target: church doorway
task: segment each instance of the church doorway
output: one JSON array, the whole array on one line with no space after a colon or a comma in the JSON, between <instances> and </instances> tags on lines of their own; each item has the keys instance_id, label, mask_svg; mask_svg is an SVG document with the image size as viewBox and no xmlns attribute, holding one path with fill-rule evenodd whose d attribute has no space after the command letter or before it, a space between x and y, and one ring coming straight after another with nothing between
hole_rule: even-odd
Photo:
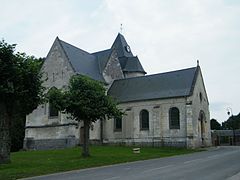
<instances>
[{"instance_id":1,"label":"church doorway","mask_svg":"<svg viewBox=\"0 0 240 180\"><path fill-rule=\"evenodd\" d=\"M205 113L201 110L199 114L199 119L198 117L199 121L200 129L199 127L200 132L201 146L205 146L205 127L206 129L205 125L206 123L205 122L206 120Z\"/></svg>"}]
</instances>

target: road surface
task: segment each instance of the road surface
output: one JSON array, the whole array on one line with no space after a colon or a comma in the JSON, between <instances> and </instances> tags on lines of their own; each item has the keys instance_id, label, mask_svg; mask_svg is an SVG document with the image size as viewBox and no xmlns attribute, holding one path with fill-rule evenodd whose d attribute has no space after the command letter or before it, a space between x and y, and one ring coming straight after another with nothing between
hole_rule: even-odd
<instances>
[{"instance_id":1,"label":"road surface","mask_svg":"<svg viewBox=\"0 0 240 180\"><path fill-rule=\"evenodd\" d=\"M28 178L28 180L96 180L162 180L225 180L223 179L232 180L240 180L240 146L228 146L224 147L212 148L210 150L191 154L158 159L135 162L103 167L72 171L68 172L36 177L32 178Z\"/></svg>"}]
</instances>

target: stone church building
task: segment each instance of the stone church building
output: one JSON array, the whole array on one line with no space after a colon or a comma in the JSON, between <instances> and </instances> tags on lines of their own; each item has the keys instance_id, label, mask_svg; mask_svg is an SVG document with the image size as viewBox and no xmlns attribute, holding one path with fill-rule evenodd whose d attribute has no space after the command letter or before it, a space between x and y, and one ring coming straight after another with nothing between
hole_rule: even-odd
<instances>
[{"instance_id":1,"label":"stone church building","mask_svg":"<svg viewBox=\"0 0 240 180\"><path fill-rule=\"evenodd\" d=\"M193 148L211 145L210 124L209 104L200 66L168 72L150 75L147 75L137 56L134 56L130 48L123 35L119 33L116 38L110 49L92 53L87 52L61 40L57 36L46 58L42 68L44 85L48 90L52 88L67 88L70 77L75 74L79 74L86 75L105 84L107 89L107 94L116 99L119 103L119 108L126 113L121 119L112 119L94 123L91 127L90 138L92 143L120 144L133 145L160 146L172 146ZM29 115L26 118L26 125L24 147L27 149L45 149L71 147L82 143L82 124L73 120L66 114L57 111L48 102L41 105Z\"/></svg>"}]
</instances>

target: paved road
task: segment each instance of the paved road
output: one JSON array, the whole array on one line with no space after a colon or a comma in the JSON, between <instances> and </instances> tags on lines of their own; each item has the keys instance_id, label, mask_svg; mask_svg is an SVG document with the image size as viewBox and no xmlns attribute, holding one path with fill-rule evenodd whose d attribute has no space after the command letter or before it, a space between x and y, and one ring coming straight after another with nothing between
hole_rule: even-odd
<instances>
[{"instance_id":1,"label":"paved road","mask_svg":"<svg viewBox=\"0 0 240 180\"><path fill-rule=\"evenodd\" d=\"M191 154L180 156L143 161L123 164L104 167L81 170L55 174L46 176L31 178L31 180L121 180L119 179L128 180L221 180L225 179L232 180L240 180L240 146L233 147L225 147L213 148L207 151Z\"/></svg>"}]
</instances>

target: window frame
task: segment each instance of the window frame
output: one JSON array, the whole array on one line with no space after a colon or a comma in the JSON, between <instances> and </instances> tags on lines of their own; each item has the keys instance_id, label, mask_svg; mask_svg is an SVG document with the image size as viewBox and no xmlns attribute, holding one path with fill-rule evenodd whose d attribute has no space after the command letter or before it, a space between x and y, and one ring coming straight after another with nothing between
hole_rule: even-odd
<instances>
[{"instance_id":1,"label":"window frame","mask_svg":"<svg viewBox=\"0 0 240 180\"><path fill-rule=\"evenodd\" d=\"M123 118L114 118L114 132L121 132L122 130L122 124L123 126L122 119ZM121 127L117 127L117 125L119 125L117 122L118 121L120 121L120 125Z\"/></svg>"},{"instance_id":2,"label":"window frame","mask_svg":"<svg viewBox=\"0 0 240 180\"><path fill-rule=\"evenodd\" d=\"M202 103L203 97L202 93L200 91L199 95L200 103Z\"/></svg>"},{"instance_id":3,"label":"window frame","mask_svg":"<svg viewBox=\"0 0 240 180\"><path fill-rule=\"evenodd\" d=\"M149 130L149 111L145 109L142 109L139 114L140 124L140 130ZM145 124L147 124L147 126L145 127L142 126ZM143 124L143 120L147 122L144 122L144 124ZM143 118L147 118L148 119L143 119ZM143 116L147 115L146 116L146 117ZM145 113L147 114L144 114Z\"/></svg>"},{"instance_id":4,"label":"window frame","mask_svg":"<svg viewBox=\"0 0 240 180\"><path fill-rule=\"evenodd\" d=\"M180 129L180 113L179 108L175 107L171 107L169 110L169 129ZM173 113L177 113L178 114L173 114ZM172 119L175 118L177 119Z\"/></svg>"},{"instance_id":5,"label":"window frame","mask_svg":"<svg viewBox=\"0 0 240 180\"><path fill-rule=\"evenodd\" d=\"M59 116L59 112L54 106L53 107L49 101L48 113L49 111L48 116L49 114L49 118L53 119L54 118L58 118ZM53 113L55 111L55 115L54 113L51 114L52 111ZM52 116L52 114L53 114L53 115Z\"/></svg>"}]
</instances>

